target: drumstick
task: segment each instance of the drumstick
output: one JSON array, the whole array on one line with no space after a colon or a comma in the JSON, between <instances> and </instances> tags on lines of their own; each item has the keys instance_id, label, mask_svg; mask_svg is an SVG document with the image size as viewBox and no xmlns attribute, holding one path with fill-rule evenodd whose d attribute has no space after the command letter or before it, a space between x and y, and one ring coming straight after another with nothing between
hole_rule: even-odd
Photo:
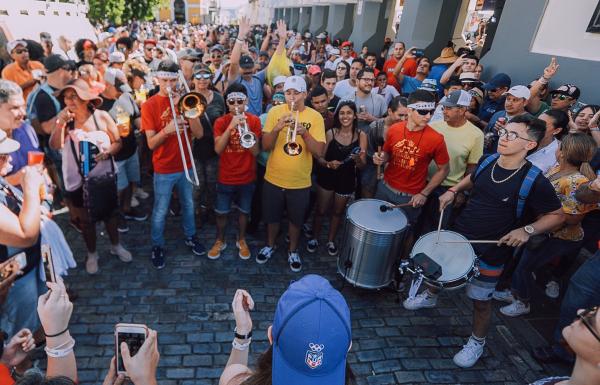
<instances>
[{"instance_id":1,"label":"drumstick","mask_svg":"<svg viewBox=\"0 0 600 385\"><path fill-rule=\"evenodd\" d=\"M438 243L489 243L487 244L496 243L496 244L500 241L498 240L474 240L448 241L442 241L444 240L437 242Z\"/></svg>"},{"instance_id":2,"label":"drumstick","mask_svg":"<svg viewBox=\"0 0 600 385\"><path fill-rule=\"evenodd\" d=\"M437 230L437 238L436 243L439 243L440 238L440 234L442 223L444 211L445 208L441 208L443 209L440 212L440 216L438 225Z\"/></svg>"},{"instance_id":3,"label":"drumstick","mask_svg":"<svg viewBox=\"0 0 600 385\"><path fill-rule=\"evenodd\" d=\"M378 164L377 167L377 180L381 180L382 179L381 170L381 164ZM379 157L382 150L382 146L380 145L379 145L377 150L378 154Z\"/></svg>"},{"instance_id":4,"label":"drumstick","mask_svg":"<svg viewBox=\"0 0 600 385\"><path fill-rule=\"evenodd\" d=\"M412 203L408 202L406 203L394 205L382 205L379 207L381 212L384 212L398 208L412 206Z\"/></svg>"}]
</instances>

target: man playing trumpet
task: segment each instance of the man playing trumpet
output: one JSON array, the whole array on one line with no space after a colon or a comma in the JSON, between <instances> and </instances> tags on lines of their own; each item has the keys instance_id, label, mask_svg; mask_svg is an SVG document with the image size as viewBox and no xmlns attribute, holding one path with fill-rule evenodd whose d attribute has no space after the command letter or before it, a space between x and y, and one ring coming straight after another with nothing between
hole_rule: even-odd
<instances>
[{"instance_id":1,"label":"man playing trumpet","mask_svg":"<svg viewBox=\"0 0 600 385\"><path fill-rule=\"evenodd\" d=\"M285 81L284 88L286 104L274 107L268 113L263 132L262 144L265 151L272 151L267 163L263 193L263 218L268 225L267 234L267 245L260 250L256 258L257 263L265 264L274 253L276 236L279 230L281 215L286 208L289 221L289 239L288 262L292 271L299 272L303 266L297 249L300 232L309 200L313 156L318 158L323 155L326 141L323 117L317 111L305 106L307 91L305 80L298 76L291 76Z\"/></svg>"},{"instance_id":2,"label":"man playing trumpet","mask_svg":"<svg viewBox=\"0 0 600 385\"><path fill-rule=\"evenodd\" d=\"M188 128L194 138L201 138L204 133L203 128L198 119L185 120L175 111L171 110L171 102L176 106L180 95L175 94L179 77L179 65L169 60L164 60L158 65L158 70L155 74L159 85L159 92L150 98L143 104L141 109L142 129L146 135L148 146L153 152L152 159L154 171L154 203L151 222L152 254L152 262L155 268L160 269L165 266L164 253L164 230L166 217L172 195L173 187L177 188L182 211L182 222L185 238L185 244L191 248L194 254L201 255L207 252L196 236L195 216L193 200L193 185L186 178L186 174L192 166L191 154L184 148L183 153L179 146L177 134L183 143ZM174 119L177 115L177 125ZM177 126L181 129L177 133Z\"/></svg>"},{"instance_id":3,"label":"man playing trumpet","mask_svg":"<svg viewBox=\"0 0 600 385\"><path fill-rule=\"evenodd\" d=\"M248 100L246 87L239 83L234 83L228 87L224 95L229 113L217 119L214 126L215 144L215 152L220 155L216 193L216 200L215 207L217 230L217 239L207 255L210 260L219 258L221 251L225 249L227 245L225 241L225 227L227 223L227 216L231 209L232 201L236 201L240 212L239 219L239 233L236 245L239 250L239 257L245 260L250 258L251 254L245 239L248 216L251 212L253 195L255 189L256 171L256 157L260 150L259 140L261 133L261 123L259 117L246 112Z\"/></svg>"}]
</instances>

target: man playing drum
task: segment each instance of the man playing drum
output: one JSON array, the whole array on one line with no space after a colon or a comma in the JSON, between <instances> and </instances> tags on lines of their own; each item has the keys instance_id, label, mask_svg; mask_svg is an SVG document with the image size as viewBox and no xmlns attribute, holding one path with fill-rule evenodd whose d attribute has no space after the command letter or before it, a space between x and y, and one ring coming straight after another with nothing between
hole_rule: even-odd
<instances>
[{"instance_id":1,"label":"man playing drum","mask_svg":"<svg viewBox=\"0 0 600 385\"><path fill-rule=\"evenodd\" d=\"M525 157L536 148L545 131L544 121L528 116L519 116L512 119L499 133L498 153L480 161L475 172L468 175L440 197L440 209L444 208L452 202L457 194L471 189L470 198L465 208L454 223L454 230L471 240L498 240L497 244L474 244L475 251L479 258L479 275L471 280L467 285L467 296L473 300L473 332L468 342L454 357L454 363L461 367L472 367L482 354L492 310L491 301L494 290L505 264L512 254L515 247L525 244L532 235L542 234L560 225L563 221L561 205L550 183ZM435 307L439 290L427 289L417 296L404 301L404 307L410 310ZM529 191L524 193L523 186L529 186ZM450 243L444 247L452 247Z\"/></svg>"}]
</instances>

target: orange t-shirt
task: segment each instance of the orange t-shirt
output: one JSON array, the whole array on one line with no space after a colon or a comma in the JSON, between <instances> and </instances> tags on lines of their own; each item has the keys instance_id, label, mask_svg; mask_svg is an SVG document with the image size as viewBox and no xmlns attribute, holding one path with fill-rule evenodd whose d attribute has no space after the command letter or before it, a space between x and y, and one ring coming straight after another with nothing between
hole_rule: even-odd
<instances>
[{"instance_id":1,"label":"orange t-shirt","mask_svg":"<svg viewBox=\"0 0 600 385\"><path fill-rule=\"evenodd\" d=\"M236 129L230 137L229 141L223 152L221 153L219 161L218 180L219 183L230 185L237 185L248 184L256 179L256 159L249 149L246 149L241 146L239 133ZM222 136L234 117L230 113L217 119L214 125L214 134L215 138ZM261 123L259 118L249 113L245 113L248 129L255 134L257 141L260 141L261 131Z\"/></svg>"},{"instance_id":2,"label":"orange t-shirt","mask_svg":"<svg viewBox=\"0 0 600 385\"><path fill-rule=\"evenodd\" d=\"M3 79L12 81L16 83L20 86L28 81L33 80L32 70L44 70L43 64L37 61L30 60L28 63L28 69L23 69L15 62L8 65L3 69L1 75ZM23 90L23 95L25 102L29 94L36 86L35 84Z\"/></svg>"},{"instance_id":3,"label":"orange t-shirt","mask_svg":"<svg viewBox=\"0 0 600 385\"><path fill-rule=\"evenodd\" d=\"M401 93L401 86L397 83L397 79L394 75L394 70L398 62L396 58L392 57L384 63L383 70L387 76L387 83L392 86L394 86ZM412 77L416 77L416 73L417 65L416 60L409 58L403 63L401 71L403 75Z\"/></svg>"},{"instance_id":4,"label":"orange t-shirt","mask_svg":"<svg viewBox=\"0 0 600 385\"><path fill-rule=\"evenodd\" d=\"M173 118L168 97L163 96L156 94L143 103L141 109L141 126L143 131L153 131L157 133L170 123ZM176 134L173 134L168 136L162 144L154 149L152 156L154 171L161 174L170 174L184 171L181 155ZM191 163L183 135L181 138L183 145L187 169L190 169ZM188 132L190 142L192 139L191 134Z\"/></svg>"},{"instance_id":5,"label":"orange t-shirt","mask_svg":"<svg viewBox=\"0 0 600 385\"><path fill-rule=\"evenodd\" d=\"M10 369L3 364L0 364L0 384L3 385L14 385L15 383L14 379L11 377L10 373Z\"/></svg>"},{"instance_id":6,"label":"orange t-shirt","mask_svg":"<svg viewBox=\"0 0 600 385\"><path fill-rule=\"evenodd\" d=\"M426 185L429 165L432 161L441 166L449 163L449 157L443 136L428 125L421 131L408 131L407 122L400 122L389 127L384 144L383 150L389 154L390 158L384 173L384 181L394 189L413 195L419 193Z\"/></svg>"}]
</instances>

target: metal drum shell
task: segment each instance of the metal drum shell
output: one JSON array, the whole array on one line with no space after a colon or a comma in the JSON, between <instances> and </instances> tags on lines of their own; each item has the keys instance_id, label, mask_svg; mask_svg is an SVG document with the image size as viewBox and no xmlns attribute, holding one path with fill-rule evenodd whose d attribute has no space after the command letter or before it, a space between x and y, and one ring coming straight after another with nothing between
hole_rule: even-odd
<instances>
[{"instance_id":1,"label":"metal drum shell","mask_svg":"<svg viewBox=\"0 0 600 385\"><path fill-rule=\"evenodd\" d=\"M379 211L379 205L388 205L388 202L374 199L363 199L355 202L348 208L341 247L337 262L338 272L351 284L357 287L369 289L377 289L388 286L393 280L395 271L394 264L400 252L404 235L408 226L407 218L402 211L396 210L392 213L385 214ZM356 204L370 205L369 211L373 209L372 215L388 215L392 219L401 220L396 230L385 231L369 228L351 216L352 211L350 207ZM351 266L347 267L348 262Z\"/></svg>"}]
</instances>

